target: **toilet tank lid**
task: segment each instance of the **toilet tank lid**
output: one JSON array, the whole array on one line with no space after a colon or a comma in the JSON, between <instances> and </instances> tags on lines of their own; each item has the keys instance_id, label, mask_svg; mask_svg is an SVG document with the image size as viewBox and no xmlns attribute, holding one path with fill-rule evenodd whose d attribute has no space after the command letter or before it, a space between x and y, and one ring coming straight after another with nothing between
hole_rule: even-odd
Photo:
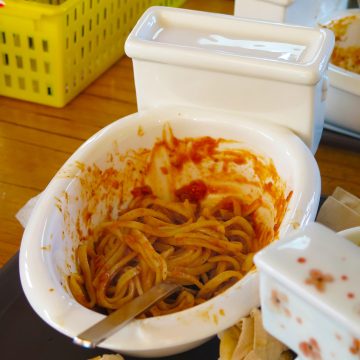
<instances>
[{"instance_id":1,"label":"toilet tank lid","mask_svg":"<svg viewBox=\"0 0 360 360\"><path fill-rule=\"evenodd\" d=\"M162 7L151 7L142 16L130 34L125 44L125 52L131 58L209 70L219 72L238 74L259 78L263 78L294 83L313 85L319 81L327 67L334 44L334 37L332 32L327 29L306 27L239 18L233 16L181 9Z\"/></svg>"}]
</instances>

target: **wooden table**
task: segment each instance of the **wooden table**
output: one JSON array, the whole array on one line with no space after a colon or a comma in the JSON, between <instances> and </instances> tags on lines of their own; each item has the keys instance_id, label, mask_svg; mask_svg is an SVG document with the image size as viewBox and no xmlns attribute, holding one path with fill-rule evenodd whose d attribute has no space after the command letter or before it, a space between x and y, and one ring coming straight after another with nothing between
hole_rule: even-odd
<instances>
[{"instance_id":1,"label":"wooden table","mask_svg":"<svg viewBox=\"0 0 360 360\"><path fill-rule=\"evenodd\" d=\"M115 120L136 111L136 100L131 61L125 56L63 109L58 109L3 97L0 97L0 238L0 267L18 251L23 230L15 218L16 212L32 197L41 192L56 172L72 153L87 139L101 128ZM360 159L359 144L349 139L339 142L337 137L326 135L323 139L316 156L322 176L322 194L327 195L333 192L336 186L340 186L360 197ZM186 8L204 10L230 14L233 10L233 0L190 0L184 4ZM306 181L306 173L303 180Z\"/></svg>"}]
</instances>

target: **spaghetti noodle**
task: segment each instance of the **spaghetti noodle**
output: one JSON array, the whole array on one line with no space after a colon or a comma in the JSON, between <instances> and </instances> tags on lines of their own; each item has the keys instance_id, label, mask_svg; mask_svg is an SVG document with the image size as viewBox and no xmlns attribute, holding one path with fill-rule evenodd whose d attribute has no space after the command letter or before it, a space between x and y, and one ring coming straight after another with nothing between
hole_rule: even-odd
<instances>
[{"instance_id":1,"label":"spaghetti noodle","mask_svg":"<svg viewBox=\"0 0 360 360\"><path fill-rule=\"evenodd\" d=\"M81 168L79 180L81 187L80 196L85 207L79 209L79 218L69 224L75 224L77 237L80 241L76 251L76 269L68 277L69 288L77 301L88 308L111 312L164 280L182 284L182 291L150 308L143 316L155 316L173 313L199 304L221 293L238 281L254 266L252 260L254 253L276 238L292 192L285 196L285 186L278 175L272 161L258 156L247 150L235 148L235 142L207 137L177 139L173 134L170 127L165 127L162 138L155 143L152 149L140 149L125 155L117 155L124 168L112 167L101 169L95 165ZM61 206L65 220L70 219L66 214L66 203ZM112 156L110 160L116 162L116 158Z\"/></svg>"},{"instance_id":2,"label":"spaghetti noodle","mask_svg":"<svg viewBox=\"0 0 360 360\"><path fill-rule=\"evenodd\" d=\"M326 27L334 32L336 42L331 58L331 63L344 69L355 73L360 74L360 48L359 44L354 45L350 46L346 46L342 45L342 42L345 42L348 36L349 26L358 20L356 15L346 16L346 17L331 21Z\"/></svg>"},{"instance_id":3,"label":"spaghetti noodle","mask_svg":"<svg viewBox=\"0 0 360 360\"><path fill-rule=\"evenodd\" d=\"M252 244L255 240L255 233L251 220L251 213L244 214L242 210L243 206L240 199L235 197L227 197L210 208L201 206L200 198L206 193L206 185L200 181L194 181L176 192L181 201L170 202L161 200L149 193L149 189L144 190L134 189L135 197L126 211L122 213L116 221L105 222L99 225L88 239L80 245L77 252L78 272L70 275L69 286L76 300L86 307L92 308L96 306L110 310L114 310L164 280L169 280L183 285L183 290L171 299L159 302L148 311L148 316L153 316L167 314L182 310L203 302L220 293L239 280L251 269L253 263L246 260L253 255Z\"/></svg>"}]
</instances>

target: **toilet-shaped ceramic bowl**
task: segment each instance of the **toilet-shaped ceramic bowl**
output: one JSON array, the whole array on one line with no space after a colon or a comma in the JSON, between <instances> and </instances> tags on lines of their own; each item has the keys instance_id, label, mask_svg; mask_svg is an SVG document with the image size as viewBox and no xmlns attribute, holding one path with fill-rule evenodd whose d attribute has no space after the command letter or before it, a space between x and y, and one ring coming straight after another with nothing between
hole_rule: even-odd
<instances>
[{"instance_id":1,"label":"toilet-shaped ceramic bowl","mask_svg":"<svg viewBox=\"0 0 360 360\"><path fill-rule=\"evenodd\" d=\"M137 99L139 112L114 122L96 134L74 153L44 191L35 208L24 233L20 255L20 268L22 285L30 304L43 319L60 332L72 338L105 316L78 304L67 288L67 277L75 268L74 252L82 236L88 232L87 226L95 226L105 218L104 209L110 209L113 216L124 205L118 202L118 179L107 178L106 185L96 186L89 181L92 168L97 171L96 179L103 175L121 174L132 154L143 149L151 149L163 133L164 125L169 126L178 139L205 137L230 140L232 145L254 154L257 159L273 165L288 197L287 210L278 230L280 238L298 228L302 228L315 217L320 195L320 174L313 155L318 145L322 130L327 83L324 74L334 42L332 33L325 29L309 29L277 24L268 24L221 15L159 7L149 9L141 18L126 42L126 52L133 60ZM226 291L195 307L165 316L135 320L102 343L101 347L137 356L151 357L175 354L195 347L236 322L259 303L257 271L251 271ZM251 176L257 172L253 161L242 165ZM99 204L91 200L91 193L101 191ZM90 220L85 224L83 215L92 205Z\"/></svg>"}]
</instances>

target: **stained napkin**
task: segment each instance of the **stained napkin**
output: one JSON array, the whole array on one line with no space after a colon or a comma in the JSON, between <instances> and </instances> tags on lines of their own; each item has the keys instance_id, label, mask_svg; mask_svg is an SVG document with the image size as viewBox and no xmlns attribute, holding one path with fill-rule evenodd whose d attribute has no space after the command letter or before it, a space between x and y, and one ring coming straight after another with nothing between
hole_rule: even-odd
<instances>
[{"instance_id":1,"label":"stained napkin","mask_svg":"<svg viewBox=\"0 0 360 360\"><path fill-rule=\"evenodd\" d=\"M94 358L88 360L124 360L124 359L121 355L117 354L113 355L114 354L106 354L102 356L98 356Z\"/></svg>"},{"instance_id":2,"label":"stained napkin","mask_svg":"<svg viewBox=\"0 0 360 360\"><path fill-rule=\"evenodd\" d=\"M320 209L316 221L328 227L334 231L338 232L353 227L360 226L360 199L354 195L339 187L337 187L332 195L328 197Z\"/></svg>"},{"instance_id":3,"label":"stained napkin","mask_svg":"<svg viewBox=\"0 0 360 360\"><path fill-rule=\"evenodd\" d=\"M242 318L239 323L219 334L220 342L220 360L286 360L294 359L295 355L284 345L265 331L262 324L261 310L254 308L251 312L249 316Z\"/></svg>"},{"instance_id":4,"label":"stained napkin","mask_svg":"<svg viewBox=\"0 0 360 360\"><path fill-rule=\"evenodd\" d=\"M27 224L33 210L37 202L41 195L41 193L36 196L32 198L19 210L15 216L22 226L25 228Z\"/></svg>"}]
</instances>

